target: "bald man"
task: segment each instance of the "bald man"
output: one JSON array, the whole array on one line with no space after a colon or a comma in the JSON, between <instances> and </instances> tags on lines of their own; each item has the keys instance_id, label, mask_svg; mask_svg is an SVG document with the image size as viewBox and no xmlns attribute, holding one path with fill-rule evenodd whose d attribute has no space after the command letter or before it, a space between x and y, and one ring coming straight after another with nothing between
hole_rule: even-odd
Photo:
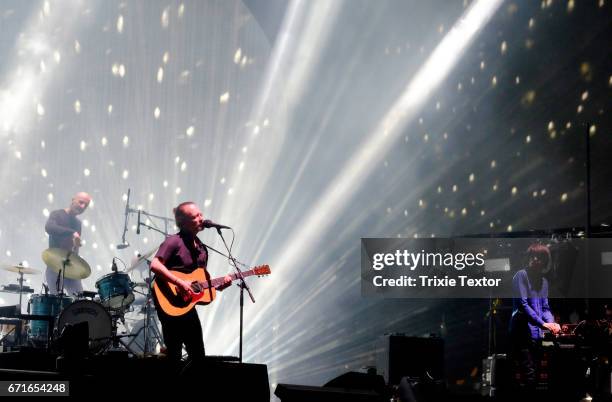
<instances>
[{"instance_id":1,"label":"bald man","mask_svg":"<svg viewBox=\"0 0 612 402\"><path fill-rule=\"evenodd\" d=\"M81 245L81 222L76 216L82 214L87 208L91 200L91 196L84 192L79 192L73 196L71 203L67 208L56 210L50 213L49 217L45 226L45 230L49 235L49 248L59 248L72 251L78 255L78 249ZM64 292L70 296L83 291L81 280L77 280L65 278L64 283ZM60 292L57 286L58 273L47 266L46 273L46 282L52 295Z\"/></svg>"}]
</instances>

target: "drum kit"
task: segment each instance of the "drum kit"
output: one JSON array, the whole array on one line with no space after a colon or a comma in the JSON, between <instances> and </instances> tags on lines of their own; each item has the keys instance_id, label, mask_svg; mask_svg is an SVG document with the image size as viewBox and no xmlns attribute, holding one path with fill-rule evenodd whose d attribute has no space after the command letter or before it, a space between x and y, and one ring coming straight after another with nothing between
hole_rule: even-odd
<instances>
[{"instance_id":1,"label":"drum kit","mask_svg":"<svg viewBox=\"0 0 612 402\"><path fill-rule=\"evenodd\" d=\"M139 256L125 272L118 271L113 263L113 272L100 277L94 284L98 292L84 291L76 295L66 295L63 290L63 279L85 279L91 275L91 268L85 260L73 252L58 248L49 248L42 252L42 259L49 268L58 273L58 293L53 295L45 284L43 293L38 294L24 284L24 275L42 274L41 270L20 265L8 266L0 266L1 269L19 274L18 285L13 284L1 287L0 292L19 293L19 306L15 307L16 313L10 318L0 318L0 344L6 343L6 339L14 339L13 346L25 346L50 349L55 344L59 344L64 331L70 327L87 324L89 333L89 352L94 355L110 350L124 349L133 354L139 354L142 350L145 355L151 350L151 342L160 342L161 336L151 316L152 307L150 286L151 274L149 269L149 278L140 283L132 282L129 273L152 256L156 249ZM135 293L144 296L145 304L140 312L146 313L143 326L134 334L118 334L118 322L125 326L125 314L130 311L136 298ZM27 304L28 314L21 314L22 294L30 294ZM23 331L16 324L15 319L26 321L27 330ZM144 329L144 346L135 343L136 339ZM10 315L0 312L0 316L6 317ZM122 338L133 338L129 343ZM135 349L137 345L140 350Z\"/></svg>"}]
</instances>

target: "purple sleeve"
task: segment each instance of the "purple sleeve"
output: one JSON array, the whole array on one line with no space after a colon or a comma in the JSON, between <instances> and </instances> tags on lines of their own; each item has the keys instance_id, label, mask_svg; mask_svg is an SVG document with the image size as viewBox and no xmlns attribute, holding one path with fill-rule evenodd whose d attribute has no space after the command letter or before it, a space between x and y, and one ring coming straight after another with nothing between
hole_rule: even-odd
<instances>
[{"instance_id":1,"label":"purple sleeve","mask_svg":"<svg viewBox=\"0 0 612 402\"><path fill-rule=\"evenodd\" d=\"M543 288L543 292L542 315L543 321L547 323L551 323L554 322L554 318L550 309L548 301L548 283L546 279L544 279Z\"/></svg>"},{"instance_id":2,"label":"purple sleeve","mask_svg":"<svg viewBox=\"0 0 612 402\"><path fill-rule=\"evenodd\" d=\"M519 271L515 276L513 280L513 284L514 292L516 296L519 300L519 309L523 311L527 316L529 322L536 324L542 327L545 322L541 319L533 308L529 305L528 298L528 293L527 274L523 271Z\"/></svg>"},{"instance_id":3,"label":"purple sleeve","mask_svg":"<svg viewBox=\"0 0 612 402\"><path fill-rule=\"evenodd\" d=\"M160 246L155 256L155 257L160 259L164 263L168 261L178 250L178 243L176 237L172 236L167 238Z\"/></svg>"}]
</instances>

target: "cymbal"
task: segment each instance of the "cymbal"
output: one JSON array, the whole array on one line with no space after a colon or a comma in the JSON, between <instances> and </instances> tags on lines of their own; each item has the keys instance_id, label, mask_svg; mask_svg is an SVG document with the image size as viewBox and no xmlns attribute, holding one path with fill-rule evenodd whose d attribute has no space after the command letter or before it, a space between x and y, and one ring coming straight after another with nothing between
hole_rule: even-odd
<instances>
[{"instance_id":1,"label":"cymbal","mask_svg":"<svg viewBox=\"0 0 612 402\"><path fill-rule=\"evenodd\" d=\"M156 247L144 253L145 254L140 254L137 258L133 260L131 265L130 266L126 271L126 272L130 272L135 269L135 268L155 254L159 247Z\"/></svg>"},{"instance_id":2,"label":"cymbal","mask_svg":"<svg viewBox=\"0 0 612 402\"><path fill-rule=\"evenodd\" d=\"M0 287L0 292L13 293L34 293L34 289L30 288L31 287L24 285L25 286L21 287L18 285L14 284L10 284L5 286Z\"/></svg>"},{"instance_id":3,"label":"cymbal","mask_svg":"<svg viewBox=\"0 0 612 402\"><path fill-rule=\"evenodd\" d=\"M1 266L2 269L7 271L26 274L40 274L41 272L42 271L33 268L25 267L21 265L17 265L13 266L9 265L8 265Z\"/></svg>"},{"instance_id":4,"label":"cymbal","mask_svg":"<svg viewBox=\"0 0 612 402\"><path fill-rule=\"evenodd\" d=\"M42 256L43 261L52 269L56 272L59 273L64 266L64 261L67 260L65 267L65 277L71 279L84 279L90 276L91 272L91 268L87 262L79 256L68 250L57 248L50 248L43 251Z\"/></svg>"}]
</instances>

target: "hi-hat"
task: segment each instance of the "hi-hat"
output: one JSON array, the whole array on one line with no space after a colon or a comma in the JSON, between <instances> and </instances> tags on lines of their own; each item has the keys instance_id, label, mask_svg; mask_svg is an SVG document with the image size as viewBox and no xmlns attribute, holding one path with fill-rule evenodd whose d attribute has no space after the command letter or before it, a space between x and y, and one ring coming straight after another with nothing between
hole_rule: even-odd
<instances>
[{"instance_id":1,"label":"hi-hat","mask_svg":"<svg viewBox=\"0 0 612 402\"><path fill-rule=\"evenodd\" d=\"M42 272L39 270L23 266L21 265L4 265L0 267L1 268L7 271L26 274L39 274Z\"/></svg>"},{"instance_id":2,"label":"hi-hat","mask_svg":"<svg viewBox=\"0 0 612 402\"><path fill-rule=\"evenodd\" d=\"M42 256L43 261L53 270L58 273L65 267L65 272L64 274L65 278L74 279L84 279L90 276L91 272L91 268L87 262L79 256L70 251L58 248L50 248L43 251Z\"/></svg>"}]
</instances>

